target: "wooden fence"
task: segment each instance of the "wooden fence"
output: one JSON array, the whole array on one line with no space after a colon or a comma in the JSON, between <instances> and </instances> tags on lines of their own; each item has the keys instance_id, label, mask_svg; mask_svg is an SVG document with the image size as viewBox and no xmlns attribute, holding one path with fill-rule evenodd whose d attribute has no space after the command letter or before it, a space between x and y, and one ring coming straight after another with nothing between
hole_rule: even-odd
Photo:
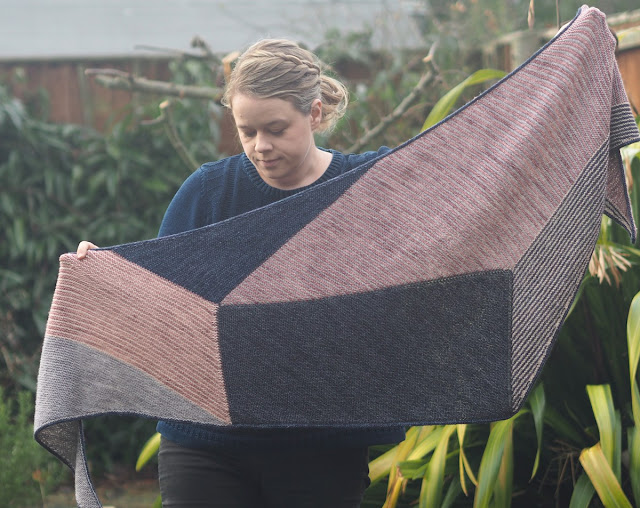
<instances>
[{"instance_id":1,"label":"wooden fence","mask_svg":"<svg viewBox=\"0 0 640 508\"><path fill-rule=\"evenodd\" d=\"M169 57L149 57L133 56L128 58L65 60L0 61L0 82L10 83L13 93L25 101L40 89L45 90L49 98L48 119L53 122L83 124L103 131L112 121L120 119L128 107L135 107L145 101L159 99L127 91L108 89L99 85L83 72L88 68L113 68L151 79L170 80ZM617 58L627 93L636 112L640 115L640 10L608 17L610 24L615 32L619 34L620 41ZM555 30L535 30L509 34L496 40L485 48L483 66L511 71L554 35ZM224 132L230 129L229 119L225 117ZM235 144L234 140L225 135L223 142Z\"/></svg>"},{"instance_id":2,"label":"wooden fence","mask_svg":"<svg viewBox=\"0 0 640 508\"><path fill-rule=\"evenodd\" d=\"M85 75L84 70L90 68L113 68L154 79L168 80L171 76L166 58L134 58L70 60L36 60L0 62L0 81L9 84L15 96L27 101L41 89L47 93L49 100L49 109L48 120L58 123L74 123L90 126L102 131L110 122L122 117L128 107L134 107L151 98L130 91L107 89L97 84L92 78Z\"/></svg>"},{"instance_id":3,"label":"wooden fence","mask_svg":"<svg viewBox=\"0 0 640 508\"><path fill-rule=\"evenodd\" d=\"M616 56L627 94L636 113L640 115L640 9L607 17L609 24L619 40ZM539 48L555 35L556 29L545 29L543 30L528 30L511 33L501 37L485 47L483 53L483 66L501 69L510 72L525 61Z\"/></svg>"}]
</instances>

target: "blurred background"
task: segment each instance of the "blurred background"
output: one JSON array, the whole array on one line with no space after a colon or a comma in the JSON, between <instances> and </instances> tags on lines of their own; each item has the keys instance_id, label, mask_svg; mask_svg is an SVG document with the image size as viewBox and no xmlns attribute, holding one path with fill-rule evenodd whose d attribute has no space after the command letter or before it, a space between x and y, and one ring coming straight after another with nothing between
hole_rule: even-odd
<instances>
[{"instance_id":1,"label":"blurred background","mask_svg":"<svg viewBox=\"0 0 640 508\"><path fill-rule=\"evenodd\" d=\"M163 0L0 0L0 457L0 506L74 507L70 473L33 441L33 406L40 349L58 269L58 257L84 238L104 246L154 237L168 203L183 180L202 163L241 151L230 117L219 102L225 80L239 51L263 37L290 37L318 54L352 93L348 113L333 132L319 139L318 145L354 152L401 144L481 92L503 74L516 68L555 34L560 24L571 20L583 1L509 0L233 0ZM371 474L373 482L362 506L610 506L600 493L601 480L631 506L640 504L640 438L634 438L640 422L640 403L635 400L638 333L631 301L640 288L639 249L606 217L596 251L575 304L526 411L501 425L446 426L412 429L403 445L372 450ZM158 497L153 458L136 473L135 464L156 422L124 417L106 417L86 422L89 464L105 501L116 507L152 506ZM617 59L634 112L640 112L640 7L637 0L593 1L605 14L619 41ZM637 219L640 146L627 148L624 160ZM590 475L586 452L602 443L611 475Z\"/></svg>"}]
</instances>

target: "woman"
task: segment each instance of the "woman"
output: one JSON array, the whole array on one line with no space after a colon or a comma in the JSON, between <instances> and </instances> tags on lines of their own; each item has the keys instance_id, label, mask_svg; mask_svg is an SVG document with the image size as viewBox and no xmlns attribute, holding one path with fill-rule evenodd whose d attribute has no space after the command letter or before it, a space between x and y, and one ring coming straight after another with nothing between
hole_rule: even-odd
<instances>
[{"instance_id":1,"label":"woman","mask_svg":"<svg viewBox=\"0 0 640 508\"><path fill-rule=\"evenodd\" d=\"M315 55L286 40L269 39L256 43L240 57L226 87L223 102L232 112L244 152L222 160L204 164L185 181L168 207L158 236L174 234L212 224L274 202L350 170L388 151L385 146L376 152L347 155L315 146L314 133L330 130L344 113L349 98L343 84L324 74L321 64ZM403 428L333 429L286 429L255 431L208 427L170 422L159 422L158 429L162 436L159 457L159 475L163 507L206 507L349 508L358 507L368 483L368 446L404 440ZM96 246L89 242L80 242L77 258L85 258L87 250Z\"/></svg>"}]
</instances>

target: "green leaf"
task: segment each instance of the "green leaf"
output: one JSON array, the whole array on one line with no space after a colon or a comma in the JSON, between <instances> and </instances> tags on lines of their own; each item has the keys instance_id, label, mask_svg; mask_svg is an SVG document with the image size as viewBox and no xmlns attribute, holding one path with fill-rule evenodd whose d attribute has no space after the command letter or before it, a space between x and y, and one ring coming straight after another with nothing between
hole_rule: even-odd
<instances>
[{"instance_id":1,"label":"green leaf","mask_svg":"<svg viewBox=\"0 0 640 508\"><path fill-rule=\"evenodd\" d=\"M390 469L393 463L399 447L396 445L371 461L369 464L369 477L372 485L389 474Z\"/></svg>"},{"instance_id":2,"label":"green leaf","mask_svg":"<svg viewBox=\"0 0 640 508\"><path fill-rule=\"evenodd\" d=\"M25 249L26 241L26 234L25 223L22 217L18 217L14 220L13 235L13 240L15 248L18 253L24 253Z\"/></svg>"},{"instance_id":3,"label":"green leaf","mask_svg":"<svg viewBox=\"0 0 640 508\"><path fill-rule=\"evenodd\" d=\"M627 342L629 357L630 382L632 398L633 417L636 427L640 427L640 392L638 388L637 377L637 371L640 358L640 292L633 299L630 308L627 323Z\"/></svg>"},{"instance_id":4,"label":"green leaf","mask_svg":"<svg viewBox=\"0 0 640 508\"><path fill-rule=\"evenodd\" d=\"M595 493L595 489L587 474L582 474L579 478L574 487L571 498L569 508L588 508Z\"/></svg>"},{"instance_id":5,"label":"green leaf","mask_svg":"<svg viewBox=\"0 0 640 508\"><path fill-rule=\"evenodd\" d=\"M407 431L405 440L396 446L397 449L392 461L389 471L389 478L387 488L387 497L383 508L391 508L395 507L403 487L404 481L399 472L397 465L401 462L406 460L414 447L423 430L423 427L412 427Z\"/></svg>"},{"instance_id":6,"label":"green leaf","mask_svg":"<svg viewBox=\"0 0 640 508\"><path fill-rule=\"evenodd\" d=\"M493 504L493 508L510 508L513 488L513 426L510 427L505 437L505 445L496 483L494 489Z\"/></svg>"},{"instance_id":7,"label":"green leaf","mask_svg":"<svg viewBox=\"0 0 640 508\"><path fill-rule=\"evenodd\" d=\"M588 273L583 279L583 283L581 283L570 307L567 313L567 315L565 319L569 317L568 316L572 314L584 291L585 283L584 285L584 280L589 277Z\"/></svg>"},{"instance_id":8,"label":"green leaf","mask_svg":"<svg viewBox=\"0 0 640 508\"><path fill-rule=\"evenodd\" d=\"M474 485L477 485L477 480L470 466L464 451L464 441L467 425L465 424L459 424L457 427L457 431L459 446L459 467L460 489L468 496L468 492L466 487L465 472L472 481Z\"/></svg>"},{"instance_id":9,"label":"green leaf","mask_svg":"<svg viewBox=\"0 0 640 508\"><path fill-rule=\"evenodd\" d=\"M597 424L599 432L601 449L610 467L615 470L614 462L616 443L616 415L613 403L611 390L609 385L588 385L586 387Z\"/></svg>"},{"instance_id":10,"label":"green leaf","mask_svg":"<svg viewBox=\"0 0 640 508\"><path fill-rule=\"evenodd\" d=\"M638 142L632 144L621 148L621 154L625 157L629 159L633 159L635 157L640 157L640 143Z\"/></svg>"},{"instance_id":11,"label":"green leaf","mask_svg":"<svg viewBox=\"0 0 640 508\"><path fill-rule=\"evenodd\" d=\"M137 460L135 468L136 471L140 471L143 466L158 452L160 444L161 439L161 435L156 432L145 444Z\"/></svg>"},{"instance_id":12,"label":"green leaf","mask_svg":"<svg viewBox=\"0 0 640 508\"><path fill-rule=\"evenodd\" d=\"M478 484L474 500L474 508L487 508L493 495L496 481L502 462L503 455L508 436L514 422L525 411L520 411L510 419L497 422L493 424L481 461L478 474Z\"/></svg>"},{"instance_id":13,"label":"green leaf","mask_svg":"<svg viewBox=\"0 0 640 508\"><path fill-rule=\"evenodd\" d=\"M606 508L633 508L623 491L599 443L594 446L583 450L580 456L580 461L584 469L596 490L601 501Z\"/></svg>"},{"instance_id":14,"label":"green leaf","mask_svg":"<svg viewBox=\"0 0 640 508\"><path fill-rule=\"evenodd\" d=\"M458 497L462 491L460 484L454 480L450 483L449 487L440 507L441 508L451 508Z\"/></svg>"},{"instance_id":15,"label":"green leaf","mask_svg":"<svg viewBox=\"0 0 640 508\"><path fill-rule=\"evenodd\" d=\"M640 505L640 427L637 426L627 429L629 458L629 476L632 488L633 495L636 505Z\"/></svg>"},{"instance_id":16,"label":"green leaf","mask_svg":"<svg viewBox=\"0 0 640 508\"><path fill-rule=\"evenodd\" d=\"M567 442L579 447L584 446L580 438L580 434L576 432L575 426L572 424L571 420L555 408L552 405L546 408L544 416L544 422L560 437ZM569 413L571 415L570 410Z\"/></svg>"},{"instance_id":17,"label":"green leaf","mask_svg":"<svg viewBox=\"0 0 640 508\"><path fill-rule=\"evenodd\" d=\"M423 460L407 460L409 461L404 461L397 464L403 477L409 480L415 480L413 479L423 478L426 472L428 467L428 463Z\"/></svg>"},{"instance_id":18,"label":"green leaf","mask_svg":"<svg viewBox=\"0 0 640 508\"><path fill-rule=\"evenodd\" d=\"M427 508L440 506L443 492L444 474L448 445L451 436L456 429L456 425L448 425L443 427L440 433L440 437L425 474L420 495L420 508Z\"/></svg>"},{"instance_id":19,"label":"green leaf","mask_svg":"<svg viewBox=\"0 0 640 508\"><path fill-rule=\"evenodd\" d=\"M8 216L12 216L14 214L14 210L15 206L14 201L10 195L6 194L0 194L0 210Z\"/></svg>"},{"instance_id":20,"label":"green leaf","mask_svg":"<svg viewBox=\"0 0 640 508\"><path fill-rule=\"evenodd\" d=\"M24 284L25 276L23 275L7 269L0 268L0 288L4 290Z\"/></svg>"},{"instance_id":21,"label":"green leaf","mask_svg":"<svg viewBox=\"0 0 640 508\"><path fill-rule=\"evenodd\" d=\"M614 454L612 468L617 479L621 482L622 480L622 472L621 470L622 462L621 458L622 454L622 425L620 412L616 409L615 414L614 439Z\"/></svg>"},{"instance_id":22,"label":"green leaf","mask_svg":"<svg viewBox=\"0 0 640 508\"><path fill-rule=\"evenodd\" d=\"M158 178L152 178L143 182L143 186L147 189L151 191L162 192L167 192L170 187L165 180Z\"/></svg>"},{"instance_id":23,"label":"green leaf","mask_svg":"<svg viewBox=\"0 0 640 508\"><path fill-rule=\"evenodd\" d=\"M531 479L535 476L539 465L542 445L542 441L544 422L544 417L546 401L543 385L539 384L529 396L528 400L532 413L536 432L537 444L537 449L532 472Z\"/></svg>"},{"instance_id":24,"label":"green leaf","mask_svg":"<svg viewBox=\"0 0 640 508\"><path fill-rule=\"evenodd\" d=\"M3 112L7 114L14 126L17 131L22 131L24 128L23 124L27 120L27 116L25 112L24 107L20 101L13 99L2 108Z\"/></svg>"},{"instance_id":25,"label":"green leaf","mask_svg":"<svg viewBox=\"0 0 640 508\"><path fill-rule=\"evenodd\" d=\"M439 441L444 428L443 426L426 426L420 428L422 429L416 441L415 447L408 456L408 460L417 460L422 458L435 449Z\"/></svg>"},{"instance_id":26,"label":"green leaf","mask_svg":"<svg viewBox=\"0 0 640 508\"><path fill-rule=\"evenodd\" d=\"M429 114L422 127L423 131L436 124L446 117L457 101L464 90L468 87L504 77L507 74L503 71L494 69L482 69L475 72L444 95L435 105Z\"/></svg>"}]
</instances>

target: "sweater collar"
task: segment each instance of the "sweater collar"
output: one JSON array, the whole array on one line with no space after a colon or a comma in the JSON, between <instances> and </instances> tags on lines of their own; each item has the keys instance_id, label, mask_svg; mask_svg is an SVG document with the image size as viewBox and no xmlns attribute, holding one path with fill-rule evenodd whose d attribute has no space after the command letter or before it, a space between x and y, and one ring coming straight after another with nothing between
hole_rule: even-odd
<instances>
[{"instance_id":1,"label":"sweater collar","mask_svg":"<svg viewBox=\"0 0 640 508\"><path fill-rule=\"evenodd\" d=\"M295 194L303 190L333 178L339 175L344 164L344 155L334 150L319 148L332 154L332 159L328 167L325 171L319 178L309 185L301 187L295 189L285 190L274 187L265 182L259 174L254 165L244 152L242 155L242 166L245 173L256 188L266 196L279 199Z\"/></svg>"}]
</instances>

